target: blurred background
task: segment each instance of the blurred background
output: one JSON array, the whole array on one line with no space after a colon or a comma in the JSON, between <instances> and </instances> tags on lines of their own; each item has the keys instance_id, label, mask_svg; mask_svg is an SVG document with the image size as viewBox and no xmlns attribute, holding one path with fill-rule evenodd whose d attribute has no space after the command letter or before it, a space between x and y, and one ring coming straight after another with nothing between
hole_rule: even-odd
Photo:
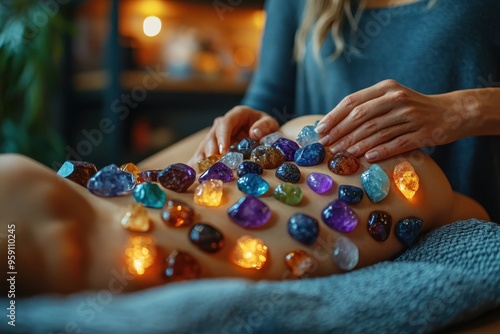
<instances>
[{"instance_id":1,"label":"blurred background","mask_svg":"<svg viewBox=\"0 0 500 334\"><path fill-rule=\"evenodd\" d=\"M99 167L112 163L136 162L211 124L213 119L240 102L256 66L261 36L265 21L262 0L0 0L0 152L17 152L28 155L56 170L66 160L84 160L93 162Z\"/></svg>"}]
</instances>

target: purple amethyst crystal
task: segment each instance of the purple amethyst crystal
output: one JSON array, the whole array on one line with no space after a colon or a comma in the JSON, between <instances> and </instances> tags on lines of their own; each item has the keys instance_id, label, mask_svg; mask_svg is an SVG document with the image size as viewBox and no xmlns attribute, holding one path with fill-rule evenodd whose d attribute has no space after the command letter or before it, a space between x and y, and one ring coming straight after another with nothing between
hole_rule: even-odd
<instances>
[{"instance_id":1,"label":"purple amethyst crystal","mask_svg":"<svg viewBox=\"0 0 500 334\"><path fill-rule=\"evenodd\" d=\"M93 177L89 179L87 186L90 192L98 196L107 197L112 197L126 194L132 191L135 186L136 180L135 175L120 170L116 165L112 164L103 168L96 173Z\"/></svg>"},{"instance_id":2,"label":"purple amethyst crystal","mask_svg":"<svg viewBox=\"0 0 500 334\"><path fill-rule=\"evenodd\" d=\"M157 180L162 186L173 191L181 193L186 191L194 182L196 178L196 173L194 169L187 165L182 163L176 163L169 166L159 173Z\"/></svg>"},{"instance_id":3,"label":"purple amethyst crystal","mask_svg":"<svg viewBox=\"0 0 500 334\"><path fill-rule=\"evenodd\" d=\"M334 183L333 179L328 175L322 173L314 172L310 173L307 177L307 183L310 188L316 193L319 194L323 194L327 192L333 187Z\"/></svg>"},{"instance_id":4,"label":"purple amethyst crystal","mask_svg":"<svg viewBox=\"0 0 500 334\"><path fill-rule=\"evenodd\" d=\"M379 241L383 241L387 240L390 234L392 225L392 216L388 213L384 211L372 211L368 219L368 232L375 240Z\"/></svg>"},{"instance_id":5,"label":"purple amethyst crystal","mask_svg":"<svg viewBox=\"0 0 500 334\"><path fill-rule=\"evenodd\" d=\"M282 153L285 158L286 161L294 161L294 156L296 151L300 148L298 144L295 142L289 139L283 138L279 138L279 139L275 141L271 146L277 149Z\"/></svg>"},{"instance_id":6,"label":"purple amethyst crystal","mask_svg":"<svg viewBox=\"0 0 500 334\"><path fill-rule=\"evenodd\" d=\"M264 203L254 196L250 195L243 197L236 203L231 207L227 211L228 215L234 222L242 227L247 228L255 228L260 227L266 224L269 220L271 216L271 212L269 207Z\"/></svg>"},{"instance_id":7,"label":"purple amethyst crystal","mask_svg":"<svg viewBox=\"0 0 500 334\"><path fill-rule=\"evenodd\" d=\"M202 173L198 179L198 183L212 179L220 180L225 183L233 180L233 170L222 162L216 162L211 166L203 173Z\"/></svg>"},{"instance_id":8,"label":"purple amethyst crystal","mask_svg":"<svg viewBox=\"0 0 500 334\"><path fill-rule=\"evenodd\" d=\"M358 218L355 212L346 204L340 200L336 199L329 204L322 212L322 218L325 224L334 230L342 233L351 232L357 226L358 222Z\"/></svg>"}]
</instances>

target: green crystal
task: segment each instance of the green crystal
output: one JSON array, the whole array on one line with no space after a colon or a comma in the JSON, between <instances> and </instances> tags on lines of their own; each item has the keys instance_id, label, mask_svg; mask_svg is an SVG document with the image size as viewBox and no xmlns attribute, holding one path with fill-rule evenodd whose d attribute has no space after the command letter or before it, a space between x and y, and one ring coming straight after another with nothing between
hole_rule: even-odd
<instances>
[{"instance_id":1,"label":"green crystal","mask_svg":"<svg viewBox=\"0 0 500 334\"><path fill-rule=\"evenodd\" d=\"M283 183L276 186L273 194L276 199L286 204L293 206L298 205L301 201L303 197L302 191L300 187L290 183Z\"/></svg>"}]
</instances>

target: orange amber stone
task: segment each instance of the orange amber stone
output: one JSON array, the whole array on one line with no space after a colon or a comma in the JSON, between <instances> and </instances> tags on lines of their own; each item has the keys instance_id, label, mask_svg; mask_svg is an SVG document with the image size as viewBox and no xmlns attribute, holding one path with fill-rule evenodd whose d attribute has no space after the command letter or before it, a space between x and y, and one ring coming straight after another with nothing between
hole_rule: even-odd
<instances>
[{"instance_id":1,"label":"orange amber stone","mask_svg":"<svg viewBox=\"0 0 500 334\"><path fill-rule=\"evenodd\" d=\"M140 172L139 168L134 164L132 163L128 163L121 165L120 168L122 171L127 172L134 175L136 179L137 179Z\"/></svg>"},{"instance_id":2,"label":"orange amber stone","mask_svg":"<svg viewBox=\"0 0 500 334\"><path fill-rule=\"evenodd\" d=\"M201 160L197 162L199 172L202 173L206 171L206 170L214 164L219 161L222 156L223 155L212 155Z\"/></svg>"},{"instance_id":3,"label":"orange amber stone","mask_svg":"<svg viewBox=\"0 0 500 334\"><path fill-rule=\"evenodd\" d=\"M204 181L195 188L194 195L194 201L196 204L211 207L215 207L219 206L222 200L223 190L223 182L220 180L209 179L211 180Z\"/></svg>"},{"instance_id":4,"label":"orange amber stone","mask_svg":"<svg viewBox=\"0 0 500 334\"><path fill-rule=\"evenodd\" d=\"M176 227L181 227L191 225L193 221L194 217L194 212L193 208L184 202L176 200L168 200L166 205L162 211L161 216L164 222L171 226Z\"/></svg>"},{"instance_id":5,"label":"orange amber stone","mask_svg":"<svg viewBox=\"0 0 500 334\"><path fill-rule=\"evenodd\" d=\"M140 204L134 203L128 206L124 215L121 221L121 225L127 230L134 232L147 232L150 228L150 221L148 213L145 207Z\"/></svg>"},{"instance_id":6,"label":"orange amber stone","mask_svg":"<svg viewBox=\"0 0 500 334\"><path fill-rule=\"evenodd\" d=\"M153 264L156 254L156 246L152 238L148 236L132 235L134 236L130 236L127 242L125 250L125 262L128 268L129 272L135 275L143 275L147 269Z\"/></svg>"},{"instance_id":7,"label":"orange amber stone","mask_svg":"<svg viewBox=\"0 0 500 334\"><path fill-rule=\"evenodd\" d=\"M248 268L261 269L264 265L267 259L267 247L262 240L248 235L244 235L238 239L231 255L231 261L235 264L243 268Z\"/></svg>"},{"instance_id":8,"label":"orange amber stone","mask_svg":"<svg viewBox=\"0 0 500 334\"><path fill-rule=\"evenodd\" d=\"M419 187L419 178L413 167L410 162L406 161L400 163L394 167L393 176L394 181L396 185L403 195L408 199L412 199Z\"/></svg>"},{"instance_id":9,"label":"orange amber stone","mask_svg":"<svg viewBox=\"0 0 500 334\"><path fill-rule=\"evenodd\" d=\"M289 268L291 272L291 276L298 278L306 274L314 265L314 261L309 254L302 250L297 250L287 254L285 257L285 265Z\"/></svg>"}]
</instances>

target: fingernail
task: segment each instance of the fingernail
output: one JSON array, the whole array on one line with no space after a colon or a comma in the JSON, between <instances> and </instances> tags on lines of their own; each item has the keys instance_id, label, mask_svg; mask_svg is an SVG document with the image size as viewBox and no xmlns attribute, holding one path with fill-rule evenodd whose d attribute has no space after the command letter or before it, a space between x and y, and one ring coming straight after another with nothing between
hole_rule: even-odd
<instances>
[{"instance_id":1,"label":"fingernail","mask_svg":"<svg viewBox=\"0 0 500 334\"><path fill-rule=\"evenodd\" d=\"M318 140L319 143L323 145L324 145L329 141L330 137L331 136L327 135L323 137Z\"/></svg>"},{"instance_id":2,"label":"fingernail","mask_svg":"<svg viewBox=\"0 0 500 334\"><path fill-rule=\"evenodd\" d=\"M359 150L359 148L357 147L349 147L351 148L347 149L347 153L348 152L354 155L357 155L357 153Z\"/></svg>"},{"instance_id":3,"label":"fingernail","mask_svg":"<svg viewBox=\"0 0 500 334\"><path fill-rule=\"evenodd\" d=\"M369 161L376 160L379 158L379 153L376 151L370 151L372 152L368 152L365 154L365 158Z\"/></svg>"},{"instance_id":4,"label":"fingernail","mask_svg":"<svg viewBox=\"0 0 500 334\"><path fill-rule=\"evenodd\" d=\"M262 131L259 129L257 128L253 130L253 132L259 139L262 135Z\"/></svg>"},{"instance_id":5,"label":"fingernail","mask_svg":"<svg viewBox=\"0 0 500 334\"><path fill-rule=\"evenodd\" d=\"M330 148L330 152L332 153L336 153L340 151L340 147L338 146L334 146Z\"/></svg>"},{"instance_id":6,"label":"fingernail","mask_svg":"<svg viewBox=\"0 0 500 334\"><path fill-rule=\"evenodd\" d=\"M314 130L315 132L319 134L323 133L326 128L326 125L323 123L319 124Z\"/></svg>"},{"instance_id":7,"label":"fingernail","mask_svg":"<svg viewBox=\"0 0 500 334\"><path fill-rule=\"evenodd\" d=\"M224 147L223 144L219 144L219 153L222 154L223 154Z\"/></svg>"}]
</instances>

